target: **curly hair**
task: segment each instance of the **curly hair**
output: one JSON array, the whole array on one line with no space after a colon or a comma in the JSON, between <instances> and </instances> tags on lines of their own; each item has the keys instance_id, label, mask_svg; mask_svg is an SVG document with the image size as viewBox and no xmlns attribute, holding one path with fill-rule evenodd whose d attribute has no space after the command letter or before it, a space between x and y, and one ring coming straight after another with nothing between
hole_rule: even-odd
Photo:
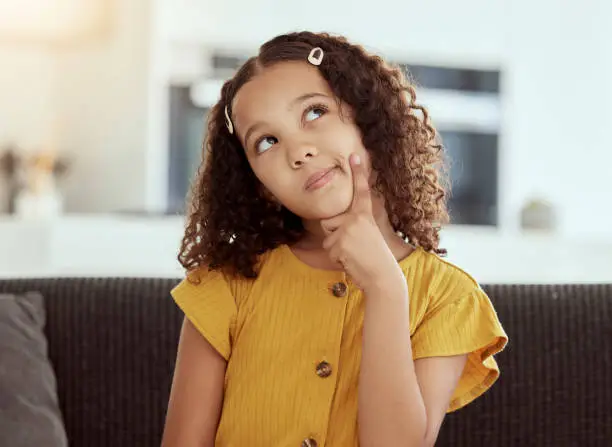
<instances>
[{"instance_id":1,"label":"curly hair","mask_svg":"<svg viewBox=\"0 0 612 447\"><path fill-rule=\"evenodd\" d=\"M186 227L178 258L183 267L189 271L203 267L249 278L257 277L257 264L262 254L282 244L291 244L299 240L304 231L301 219L284 207L280 207L267 198L259 181L251 169L244 151L237 137L229 132L225 120L225 107L231 108L232 99L243 85L267 67L283 61L306 61L311 49L321 47L326 55L318 69L336 97L353 109L353 118L361 133L363 145L370 154L372 169L379 174L373 188L384 196L391 225L412 244L442 255L447 251L439 248L440 226L448 221L447 204L448 187L443 149L425 108L417 104L414 85L408 81L400 69L390 66L379 57L366 52L363 47L349 43L345 38L324 33L298 32L275 37L261 46L258 55L247 60L233 78L223 84L220 101L211 109L202 154L203 161L193 182L188 205Z\"/></svg>"}]
</instances>

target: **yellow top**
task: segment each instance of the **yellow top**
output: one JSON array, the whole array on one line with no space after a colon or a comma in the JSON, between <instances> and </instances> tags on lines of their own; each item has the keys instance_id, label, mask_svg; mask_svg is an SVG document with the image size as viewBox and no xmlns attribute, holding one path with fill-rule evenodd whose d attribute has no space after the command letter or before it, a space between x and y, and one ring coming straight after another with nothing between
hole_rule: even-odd
<instances>
[{"instance_id":1,"label":"yellow top","mask_svg":"<svg viewBox=\"0 0 612 447\"><path fill-rule=\"evenodd\" d=\"M301 262L285 244L264 255L259 277L255 280L227 277L218 272L199 270L200 282L196 285L185 279L172 291L173 298L196 328L228 362L225 383L225 397L215 446L358 446L357 414L358 406L358 373L361 357L364 304L362 294L342 272L315 269ZM409 287L410 309L410 330L414 359L435 356L447 356L469 353L467 364L448 408L449 412L464 406L486 391L500 375L493 355L504 348L508 340L489 299L474 279L457 267L418 247L400 263Z\"/></svg>"}]
</instances>

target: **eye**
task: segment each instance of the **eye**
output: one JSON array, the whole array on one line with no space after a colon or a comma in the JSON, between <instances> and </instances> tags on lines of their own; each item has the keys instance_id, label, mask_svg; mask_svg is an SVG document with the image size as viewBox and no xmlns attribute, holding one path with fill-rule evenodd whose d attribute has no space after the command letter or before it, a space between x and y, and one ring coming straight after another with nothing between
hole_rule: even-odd
<instances>
[{"instance_id":1,"label":"eye","mask_svg":"<svg viewBox=\"0 0 612 447\"><path fill-rule=\"evenodd\" d=\"M266 151L272 147L272 145L276 144L278 141L275 137L271 136L266 136L262 138L256 143L256 152L258 153L262 153Z\"/></svg>"},{"instance_id":2,"label":"eye","mask_svg":"<svg viewBox=\"0 0 612 447\"><path fill-rule=\"evenodd\" d=\"M308 121L313 121L319 118L324 115L327 111L326 107L322 105L313 105L308 108L305 112L305 120Z\"/></svg>"}]
</instances>

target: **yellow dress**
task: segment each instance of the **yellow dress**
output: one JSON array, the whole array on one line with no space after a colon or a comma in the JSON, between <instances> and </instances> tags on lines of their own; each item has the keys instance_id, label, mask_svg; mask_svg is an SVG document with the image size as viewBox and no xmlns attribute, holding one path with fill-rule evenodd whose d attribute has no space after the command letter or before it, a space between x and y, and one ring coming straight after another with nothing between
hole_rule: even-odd
<instances>
[{"instance_id":1,"label":"yellow dress","mask_svg":"<svg viewBox=\"0 0 612 447\"><path fill-rule=\"evenodd\" d=\"M298 446L303 445L358 446L357 412L358 408L358 374L361 356L364 303L362 294L342 272L315 269L301 262L285 244L264 255L259 277L255 280L228 277L204 268L197 272L200 280L197 285L185 279L172 290L172 296L187 317L216 350L228 361L225 382L225 396L216 441L216 446ZM449 412L464 406L486 391L500 374L493 356L504 348L508 340L489 299L473 278L459 268L433 254L418 248L400 262L409 287L410 331L414 359L436 356L447 356L468 353L468 361L448 408Z\"/></svg>"}]
</instances>

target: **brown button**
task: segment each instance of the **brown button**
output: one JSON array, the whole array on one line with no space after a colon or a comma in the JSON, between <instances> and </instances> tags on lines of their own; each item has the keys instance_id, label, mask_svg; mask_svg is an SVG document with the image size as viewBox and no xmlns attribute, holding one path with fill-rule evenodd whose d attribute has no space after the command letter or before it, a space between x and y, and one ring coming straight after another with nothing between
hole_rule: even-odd
<instances>
[{"instance_id":1,"label":"brown button","mask_svg":"<svg viewBox=\"0 0 612 447\"><path fill-rule=\"evenodd\" d=\"M331 289L334 296L339 297L343 297L346 295L347 287L345 283L341 282L334 283Z\"/></svg>"},{"instance_id":2,"label":"brown button","mask_svg":"<svg viewBox=\"0 0 612 447\"><path fill-rule=\"evenodd\" d=\"M324 378L329 377L332 373L332 369L331 365L327 362L326 361L322 361L317 365L316 369L316 373L319 377Z\"/></svg>"},{"instance_id":3,"label":"brown button","mask_svg":"<svg viewBox=\"0 0 612 447\"><path fill-rule=\"evenodd\" d=\"M312 438L307 438L309 439L305 439L302 443L302 447L317 447L318 445L317 441L316 440Z\"/></svg>"}]
</instances>

